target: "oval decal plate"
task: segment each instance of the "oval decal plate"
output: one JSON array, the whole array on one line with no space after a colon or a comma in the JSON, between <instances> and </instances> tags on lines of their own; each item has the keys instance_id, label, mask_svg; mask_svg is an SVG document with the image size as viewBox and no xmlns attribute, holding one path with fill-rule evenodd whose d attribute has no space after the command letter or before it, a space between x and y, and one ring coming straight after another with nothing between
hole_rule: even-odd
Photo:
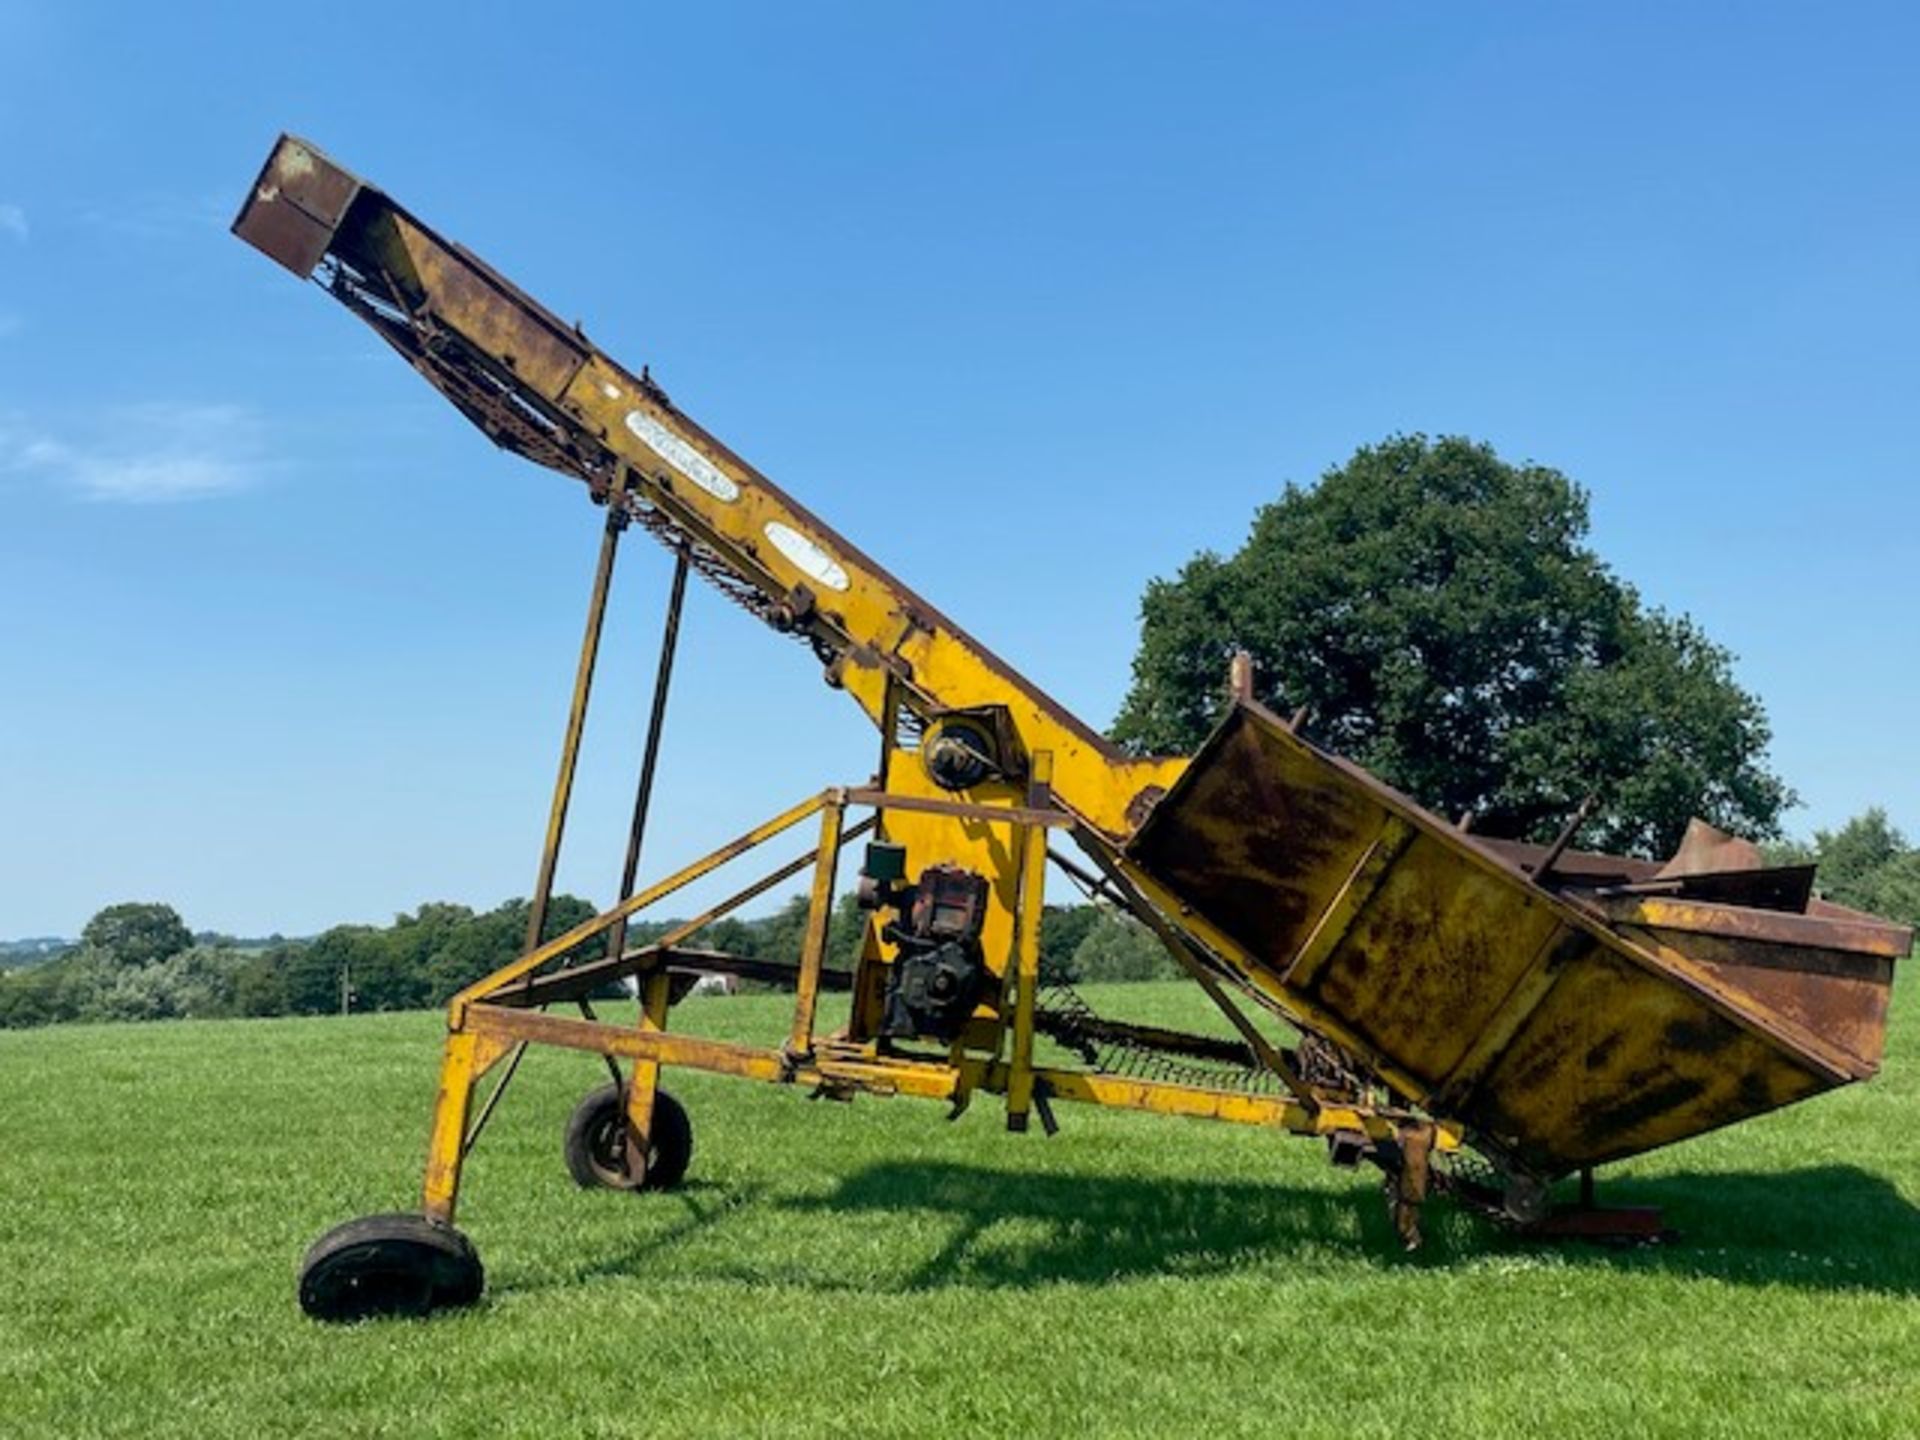
<instances>
[{"instance_id":1,"label":"oval decal plate","mask_svg":"<svg viewBox=\"0 0 1920 1440\"><path fill-rule=\"evenodd\" d=\"M845 569L825 550L809 538L782 522L770 520L762 527L768 539L800 572L831 590L846 591L849 586L849 578Z\"/></svg>"},{"instance_id":2,"label":"oval decal plate","mask_svg":"<svg viewBox=\"0 0 1920 1440\"><path fill-rule=\"evenodd\" d=\"M634 435L708 494L724 502L731 503L737 500L740 492L736 482L698 450L645 411L635 409L626 413L625 424Z\"/></svg>"}]
</instances>

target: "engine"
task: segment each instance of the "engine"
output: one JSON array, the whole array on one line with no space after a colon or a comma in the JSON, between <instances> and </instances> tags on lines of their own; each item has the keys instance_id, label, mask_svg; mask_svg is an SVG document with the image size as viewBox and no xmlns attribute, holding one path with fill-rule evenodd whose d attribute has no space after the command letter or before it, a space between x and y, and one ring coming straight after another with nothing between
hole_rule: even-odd
<instances>
[{"instance_id":1,"label":"engine","mask_svg":"<svg viewBox=\"0 0 1920 1440\"><path fill-rule=\"evenodd\" d=\"M883 927L882 934L897 950L888 982L880 1034L889 1038L957 1038L984 992L989 975L979 938L986 917L989 883L984 876L951 864L929 865L912 885L904 883L904 849L878 842L869 846L859 898L866 909L894 909L898 916Z\"/></svg>"}]
</instances>

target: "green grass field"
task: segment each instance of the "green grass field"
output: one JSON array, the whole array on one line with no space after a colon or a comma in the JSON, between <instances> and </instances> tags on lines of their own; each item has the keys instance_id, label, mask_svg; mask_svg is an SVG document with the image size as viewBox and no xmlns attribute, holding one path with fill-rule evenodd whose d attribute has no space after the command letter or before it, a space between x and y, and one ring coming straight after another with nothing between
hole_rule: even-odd
<instances>
[{"instance_id":1,"label":"green grass field","mask_svg":"<svg viewBox=\"0 0 1920 1440\"><path fill-rule=\"evenodd\" d=\"M1607 1199L1665 1205L1683 1243L1634 1252L1524 1246L1437 1202L1424 1252L1396 1253L1370 1172L1333 1171L1315 1143L1222 1126L1062 1108L1059 1137L1006 1135L996 1101L949 1125L939 1107L909 1100L811 1103L799 1092L692 1074L670 1078L697 1127L693 1178L682 1192L644 1197L576 1190L559 1159L560 1130L575 1099L603 1075L591 1057L537 1051L469 1168L460 1218L489 1265L489 1296L478 1308L435 1318L328 1329L299 1315L292 1282L304 1246L339 1219L413 1204L437 1059L438 1016L185 1023L0 1033L0 1435L677 1435L774 1437L932 1435L1911 1436L1920 1430L1920 997L1903 983L1888 1068L1880 1080L1602 1174ZM684 1020L750 1039L777 1035L787 1002L762 996L688 1001ZM1188 986L1107 990L1100 999L1161 1020L1198 1018Z\"/></svg>"}]
</instances>

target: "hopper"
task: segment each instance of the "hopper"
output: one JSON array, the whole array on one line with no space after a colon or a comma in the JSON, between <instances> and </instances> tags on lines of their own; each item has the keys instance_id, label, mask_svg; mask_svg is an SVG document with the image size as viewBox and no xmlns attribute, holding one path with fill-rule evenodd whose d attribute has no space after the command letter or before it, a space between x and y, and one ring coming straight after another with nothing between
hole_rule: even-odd
<instances>
[{"instance_id":1,"label":"hopper","mask_svg":"<svg viewBox=\"0 0 1920 1440\"><path fill-rule=\"evenodd\" d=\"M1405 1099L1465 1127L1475 1144L1544 1179L1684 1139L1871 1075L1880 1061L1894 960L1909 951L1912 932L1809 898L1799 875L1765 869L1753 848L1698 826L1674 866L1574 854L1547 868L1540 849L1480 839L1444 822L1359 768L1314 747L1263 707L1239 703L1130 842L1128 858L1231 944L1252 980L1310 1028L1325 1031Z\"/></svg>"}]
</instances>

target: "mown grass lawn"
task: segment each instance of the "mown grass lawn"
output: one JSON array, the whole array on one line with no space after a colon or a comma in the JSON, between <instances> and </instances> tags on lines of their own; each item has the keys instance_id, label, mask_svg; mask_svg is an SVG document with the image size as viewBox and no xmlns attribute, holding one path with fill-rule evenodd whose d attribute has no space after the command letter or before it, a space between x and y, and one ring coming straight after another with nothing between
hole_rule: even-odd
<instances>
[{"instance_id":1,"label":"mown grass lawn","mask_svg":"<svg viewBox=\"0 0 1920 1440\"><path fill-rule=\"evenodd\" d=\"M1912 1436L1920 1431L1920 1000L1910 979L1897 997L1891 1060L1881 1080L1603 1174L1608 1199L1665 1205L1684 1242L1645 1252L1534 1248L1436 1204L1421 1254L1395 1252L1374 1181L1328 1167L1316 1144L1227 1127L1063 1108L1059 1137L1006 1135L996 1101L949 1125L938 1107L908 1100L811 1103L800 1093L693 1074L672 1078L697 1127L693 1180L681 1193L638 1197L576 1190L559 1160L560 1131L574 1100L602 1076L592 1058L537 1051L470 1167L460 1217L490 1269L487 1301L467 1313L338 1329L308 1323L293 1302L294 1269L307 1242L339 1219L413 1203L437 1058L437 1015L72 1028L0 1035L0 1435L753 1435L903 1435ZM684 1019L741 1037L772 1039L787 1002L766 996L688 1001ZM1112 989L1099 998L1165 1020L1194 1017L1198 995L1174 985Z\"/></svg>"}]
</instances>

